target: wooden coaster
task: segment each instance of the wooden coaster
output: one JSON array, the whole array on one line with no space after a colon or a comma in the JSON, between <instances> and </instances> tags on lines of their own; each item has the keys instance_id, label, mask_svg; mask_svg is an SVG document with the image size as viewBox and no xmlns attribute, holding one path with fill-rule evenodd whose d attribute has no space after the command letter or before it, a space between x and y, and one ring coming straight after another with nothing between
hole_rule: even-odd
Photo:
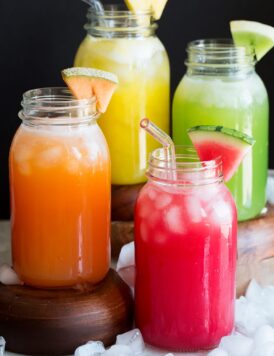
<instances>
[{"instance_id":1,"label":"wooden coaster","mask_svg":"<svg viewBox=\"0 0 274 356\"><path fill-rule=\"evenodd\" d=\"M4 336L9 351L31 355L64 355L73 354L76 348L90 340L101 340L107 346L115 342L116 335L131 330L133 323L133 299L129 287L125 284L114 270L110 270L106 278L95 287L87 286L77 289L48 290L36 289L24 286L8 286L0 285L0 335Z\"/></svg>"}]
</instances>

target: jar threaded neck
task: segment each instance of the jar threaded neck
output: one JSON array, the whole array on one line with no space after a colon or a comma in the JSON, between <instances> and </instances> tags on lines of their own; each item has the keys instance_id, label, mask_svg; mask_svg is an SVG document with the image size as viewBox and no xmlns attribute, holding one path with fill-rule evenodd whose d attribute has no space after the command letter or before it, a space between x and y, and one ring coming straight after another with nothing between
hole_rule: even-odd
<instances>
[{"instance_id":1,"label":"jar threaded neck","mask_svg":"<svg viewBox=\"0 0 274 356\"><path fill-rule=\"evenodd\" d=\"M88 23L84 27L91 36L98 37L114 38L137 37L147 37L155 34L157 27L153 19L151 11L141 11L134 13L127 10L123 5L105 5L105 9L103 12L92 8L89 9L87 15Z\"/></svg>"},{"instance_id":2,"label":"jar threaded neck","mask_svg":"<svg viewBox=\"0 0 274 356\"><path fill-rule=\"evenodd\" d=\"M187 47L187 59L185 63L188 69L188 74L213 75L229 75L247 73L254 71L254 66L256 62L255 57L255 52L252 47L236 46L231 39L207 39L205 40L198 40L190 42Z\"/></svg>"}]
</instances>

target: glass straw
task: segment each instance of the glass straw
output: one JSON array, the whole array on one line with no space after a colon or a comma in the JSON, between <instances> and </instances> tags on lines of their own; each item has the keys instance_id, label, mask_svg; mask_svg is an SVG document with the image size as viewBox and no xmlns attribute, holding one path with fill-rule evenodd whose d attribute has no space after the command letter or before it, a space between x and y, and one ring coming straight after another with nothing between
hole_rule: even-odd
<instances>
[{"instance_id":1,"label":"glass straw","mask_svg":"<svg viewBox=\"0 0 274 356\"><path fill-rule=\"evenodd\" d=\"M167 162L168 167L170 162L171 163L172 175L172 179L176 179L176 164L175 147L174 143L170 136L167 134L156 125L148 119L146 118L145 118L140 121L140 127L144 129L153 137L159 142L163 145L164 150Z\"/></svg>"},{"instance_id":2,"label":"glass straw","mask_svg":"<svg viewBox=\"0 0 274 356\"><path fill-rule=\"evenodd\" d=\"M96 12L98 12L104 16L105 14L104 6L100 0L81 0L84 2L88 4L91 8L93 10ZM107 23L102 18L101 21L103 27L107 27ZM110 37L110 36L107 32L106 37Z\"/></svg>"},{"instance_id":3,"label":"glass straw","mask_svg":"<svg viewBox=\"0 0 274 356\"><path fill-rule=\"evenodd\" d=\"M97 11L104 13L104 8L102 3L100 2L102 1L96 0L81 0L86 3L92 8Z\"/></svg>"}]
</instances>

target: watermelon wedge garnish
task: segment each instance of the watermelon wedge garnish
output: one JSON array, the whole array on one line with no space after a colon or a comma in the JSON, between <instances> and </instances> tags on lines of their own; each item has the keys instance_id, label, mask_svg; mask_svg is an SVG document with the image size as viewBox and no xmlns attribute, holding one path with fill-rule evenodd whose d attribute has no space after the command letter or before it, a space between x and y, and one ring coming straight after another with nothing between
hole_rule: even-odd
<instances>
[{"instance_id":1,"label":"watermelon wedge garnish","mask_svg":"<svg viewBox=\"0 0 274 356\"><path fill-rule=\"evenodd\" d=\"M209 161L221 156L224 180L225 182L229 181L236 171L244 157L251 148L255 142L253 138L239 131L221 126L216 126L202 125L188 129L188 134L194 146L201 161Z\"/></svg>"},{"instance_id":2,"label":"watermelon wedge garnish","mask_svg":"<svg viewBox=\"0 0 274 356\"><path fill-rule=\"evenodd\" d=\"M112 73L92 68L78 67L74 67L62 70L62 75L63 79L71 91L74 96L78 99L88 99L95 96L97 101L97 109L100 113L104 113L106 111L112 96L116 88L118 83L118 79L116 75Z\"/></svg>"}]
</instances>

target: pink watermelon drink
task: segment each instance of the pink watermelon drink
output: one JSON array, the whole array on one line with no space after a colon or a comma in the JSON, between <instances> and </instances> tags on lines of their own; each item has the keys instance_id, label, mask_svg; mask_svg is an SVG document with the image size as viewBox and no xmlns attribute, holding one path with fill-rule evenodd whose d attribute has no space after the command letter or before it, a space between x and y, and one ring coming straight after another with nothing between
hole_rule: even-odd
<instances>
[{"instance_id":1,"label":"pink watermelon drink","mask_svg":"<svg viewBox=\"0 0 274 356\"><path fill-rule=\"evenodd\" d=\"M234 309L236 254L237 216L233 197L223 183L220 158L200 163L193 149L176 147L176 169L166 161L164 150L160 149L153 152L150 159L148 173L149 181L141 191L136 204L135 217L136 275L135 305L136 309L136 324L140 328L146 342L156 346L172 350L181 350L186 351L212 348L219 343L221 337L230 333L234 325Z\"/></svg>"}]
</instances>

